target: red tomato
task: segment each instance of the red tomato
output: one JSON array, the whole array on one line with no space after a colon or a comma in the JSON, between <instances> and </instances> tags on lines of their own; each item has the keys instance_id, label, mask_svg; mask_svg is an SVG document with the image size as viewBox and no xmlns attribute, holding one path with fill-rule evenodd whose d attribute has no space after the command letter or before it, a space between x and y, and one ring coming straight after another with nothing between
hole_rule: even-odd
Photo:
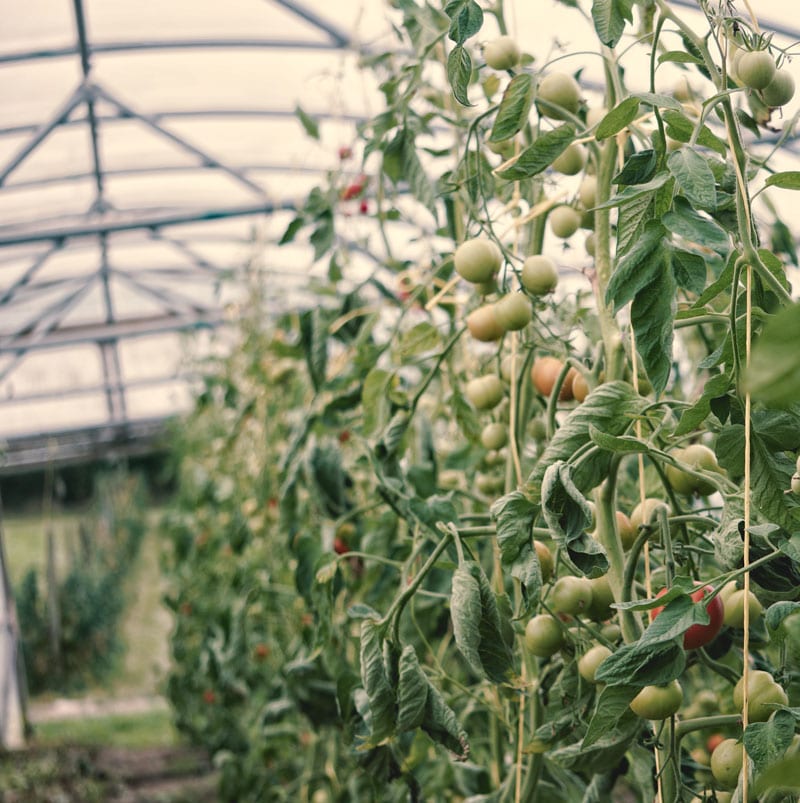
<instances>
[{"instance_id":1,"label":"red tomato","mask_svg":"<svg viewBox=\"0 0 800 803\"><path fill-rule=\"evenodd\" d=\"M705 606L710 618L708 625L697 624L692 626L685 632L683 645L686 650L697 649L706 645L714 639L722 628L724 616L724 606L719 594ZM693 601L698 602L713 591L711 586L706 585L699 588L690 595ZM650 615L651 621L662 611L663 607L651 609ZM666 593L668 589L664 588L655 596L659 597Z\"/></svg>"}]
</instances>

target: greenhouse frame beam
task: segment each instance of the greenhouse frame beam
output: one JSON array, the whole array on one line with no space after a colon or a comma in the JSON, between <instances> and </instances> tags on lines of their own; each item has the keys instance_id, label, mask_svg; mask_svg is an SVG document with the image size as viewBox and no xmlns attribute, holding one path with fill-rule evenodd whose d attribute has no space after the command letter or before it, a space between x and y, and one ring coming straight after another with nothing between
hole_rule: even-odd
<instances>
[{"instance_id":1,"label":"greenhouse frame beam","mask_svg":"<svg viewBox=\"0 0 800 803\"><path fill-rule=\"evenodd\" d=\"M182 316L164 315L135 319L116 321L111 324L99 323L76 325L48 332L43 336L37 338L32 334L21 335L7 345L0 345L0 355L22 350L26 351L57 348L68 345L95 344L104 340L119 340L193 329L214 329L226 322L221 310L210 310L207 314Z\"/></svg>"},{"instance_id":2,"label":"greenhouse frame beam","mask_svg":"<svg viewBox=\"0 0 800 803\"><path fill-rule=\"evenodd\" d=\"M115 41L94 44L91 51L95 54L112 54L141 51L205 49L238 49L242 48L255 49L334 50L342 50L342 46L333 41L329 42L297 39L251 38L225 39L210 39L175 39L153 40L135 42ZM46 49L1 53L0 64L5 64L59 58L73 57L78 54L74 47L67 46Z\"/></svg>"},{"instance_id":3,"label":"greenhouse frame beam","mask_svg":"<svg viewBox=\"0 0 800 803\"><path fill-rule=\"evenodd\" d=\"M351 37L332 23L323 19L295 0L272 0L275 4L283 7L329 36L333 44L338 48L343 49L351 46L352 42Z\"/></svg>"},{"instance_id":4,"label":"greenhouse frame beam","mask_svg":"<svg viewBox=\"0 0 800 803\"><path fill-rule=\"evenodd\" d=\"M270 214L276 211L296 211L296 204L288 202L278 203L267 202L256 204L199 210L188 210L140 215L132 220L103 221L73 225L44 227L27 232L19 231L19 227L8 227L7 233L0 229L0 247L45 242L59 243L71 238L96 236L102 233L109 234L139 230L158 229L171 226L203 222L213 220Z\"/></svg>"}]
</instances>

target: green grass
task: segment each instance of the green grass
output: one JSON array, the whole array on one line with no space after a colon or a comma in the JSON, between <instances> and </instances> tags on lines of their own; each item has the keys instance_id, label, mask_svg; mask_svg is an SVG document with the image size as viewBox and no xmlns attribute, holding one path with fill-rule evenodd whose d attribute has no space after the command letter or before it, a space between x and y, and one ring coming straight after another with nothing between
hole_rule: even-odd
<instances>
[{"instance_id":1,"label":"green grass","mask_svg":"<svg viewBox=\"0 0 800 803\"><path fill-rule=\"evenodd\" d=\"M47 529L45 519L40 514L9 515L3 518L4 542L5 550L12 587L16 587L30 568L37 568L43 578L46 568L47 540ZM78 529L82 516L77 512L62 513L52 516L50 523L55 539L56 570L65 572L70 551L78 547Z\"/></svg>"},{"instance_id":2,"label":"green grass","mask_svg":"<svg viewBox=\"0 0 800 803\"><path fill-rule=\"evenodd\" d=\"M173 746L181 743L181 739L172 723L171 712L159 710L144 713L80 718L36 724L32 744L40 746L54 746L71 745L109 747L148 747Z\"/></svg>"}]
</instances>

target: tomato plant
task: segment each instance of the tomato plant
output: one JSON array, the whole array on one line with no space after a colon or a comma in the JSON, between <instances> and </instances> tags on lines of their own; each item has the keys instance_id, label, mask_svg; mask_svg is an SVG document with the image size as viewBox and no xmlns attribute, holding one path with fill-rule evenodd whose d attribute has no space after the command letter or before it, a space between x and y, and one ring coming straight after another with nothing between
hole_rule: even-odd
<instances>
[{"instance_id":1,"label":"tomato plant","mask_svg":"<svg viewBox=\"0 0 800 803\"><path fill-rule=\"evenodd\" d=\"M699 3L701 31L670 3L611 0L556 4L596 45L531 52L524 29L513 34L526 56L496 54L491 43L510 33L502 2L391 3L395 46L362 57L380 91L381 106L353 132L360 165L340 163L286 217L281 243L314 279L294 309L272 279L256 282L234 355L215 365L184 432L180 503L168 518L172 545L170 603L179 613L169 688L180 726L214 752L223 770L223 800L255 799L267 787L272 799L538 801L709 799L718 785L704 762L708 735L721 734L744 745L751 767L737 783L757 785L765 803L793 799L769 774L791 755L799 699L800 499L792 490L800 451L799 306L789 279L796 253L777 193L797 188L796 172L786 167L772 130L783 121L749 58L755 49L786 70L792 54L731 4ZM354 184L369 192L369 217L350 218L340 202ZM685 77L684 101L662 89ZM216 705L200 706L204 689L214 689ZM588 248L575 247L583 225ZM604 656L589 672L586 656Z\"/></svg>"}]
</instances>

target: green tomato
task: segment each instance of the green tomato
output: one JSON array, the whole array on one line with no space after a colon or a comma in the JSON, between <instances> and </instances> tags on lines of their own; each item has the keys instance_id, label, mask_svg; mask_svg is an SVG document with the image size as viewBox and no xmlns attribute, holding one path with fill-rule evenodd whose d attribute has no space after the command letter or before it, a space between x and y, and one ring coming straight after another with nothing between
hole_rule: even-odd
<instances>
[{"instance_id":1,"label":"green tomato","mask_svg":"<svg viewBox=\"0 0 800 803\"><path fill-rule=\"evenodd\" d=\"M769 85L776 73L776 64L770 53L765 50L743 52L736 60L736 72L739 78L744 85L753 89L764 89Z\"/></svg>"},{"instance_id":2,"label":"green tomato","mask_svg":"<svg viewBox=\"0 0 800 803\"><path fill-rule=\"evenodd\" d=\"M593 621L602 622L611 618L614 614L614 610L610 606L615 600L606 574L599 577L590 579L589 581L592 591L592 597L591 602L585 612L586 616Z\"/></svg>"},{"instance_id":3,"label":"green tomato","mask_svg":"<svg viewBox=\"0 0 800 803\"><path fill-rule=\"evenodd\" d=\"M786 69L781 69L776 71L770 83L762 90L761 97L765 104L770 107L779 107L784 105L791 101L795 93L795 82L793 76Z\"/></svg>"},{"instance_id":4,"label":"green tomato","mask_svg":"<svg viewBox=\"0 0 800 803\"><path fill-rule=\"evenodd\" d=\"M640 502L632 511L630 517L630 521L636 531L644 524L654 524L657 520L657 510L662 507L669 509L668 505L663 500L649 497L644 500L644 506Z\"/></svg>"},{"instance_id":5,"label":"green tomato","mask_svg":"<svg viewBox=\"0 0 800 803\"><path fill-rule=\"evenodd\" d=\"M530 293L539 296L552 292L557 287L559 276L555 264L547 257L540 255L533 255L526 258L522 266L520 279L522 284Z\"/></svg>"},{"instance_id":6,"label":"green tomato","mask_svg":"<svg viewBox=\"0 0 800 803\"><path fill-rule=\"evenodd\" d=\"M558 579L551 590L550 599L551 607L555 612L572 615L583 613L590 607L592 599L592 587L590 581L586 578L567 575Z\"/></svg>"},{"instance_id":7,"label":"green tomato","mask_svg":"<svg viewBox=\"0 0 800 803\"><path fill-rule=\"evenodd\" d=\"M586 176L581 183L578 190L578 198L582 206L588 210L593 208L596 204L597 180L596 176Z\"/></svg>"},{"instance_id":8,"label":"green tomato","mask_svg":"<svg viewBox=\"0 0 800 803\"><path fill-rule=\"evenodd\" d=\"M732 790L736 788L743 763L743 746L737 739L729 738L719 743L711 755L710 765L712 774L716 782L726 790Z\"/></svg>"},{"instance_id":9,"label":"green tomato","mask_svg":"<svg viewBox=\"0 0 800 803\"><path fill-rule=\"evenodd\" d=\"M495 314L498 322L505 331L517 331L522 329L532 320L532 313L531 302L525 294L515 292L502 296L495 304Z\"/></svg>"},{"instance_id":10,"label":"green tomato","mask_svg":"<svg viewBox=\"0 0 800 803\"><path fill-rule=\"evenodd\" d=\"M744 628L745 594L745 589L735 590L723 601L724 609L724 624L729 627L740 628ZM762 615L763 607L758 599L752 592L748 592L749 621L751 625Z\"/></svg>"},{"instance_id":11,"label":"green tomato","mask_svg":"<svg viewBox=\"0 0 800 803\"><path fill-rule=\"evenodd\" d=\"M483 237L477 237L465 241L458 246L454 254L454 263L456 272L463 278L471 283L478 284L491 280L501 267L502 261L502 254L498 246L492 241Z\"/></svg>"},{"instance_id":12,"label":"green tomato","mask_svg":"<svg viewBox=\"0 0 800 803\"><path fill-rule=\"evenodd\" d=\"M495 304L485 304L476 308L469 313L466 319L466 325L472 337L482 342L486 342L498 340L505 334L505 330L501 325L497 318Z\"/></svg>"},{"instance_id":13,"label":"green tomato","mask_svg":"<svg viewBox=\"0 0 800 803\"><path fill-rule=\"evenodd\" d=\"M793 494L800 497L800 473L796 473L791 477L790 488Z\"/></svg>"},{"instance_id":14,"label":"green tomato","mask_svg":"<svg viewBox=\"0 0 800 803\"><path fill-rule=\"evenodd\" d=\"M543 582L546 583L549 581L553 574L555 564L553 554L547 545L538 540L534 540L533 544L540 567Z\"/></svg>"},{"instance_id":15,"label":"green tomato","mask_svg":"<svg viewBox=\"0 0 800 803\"><path fill-rule=\"evenodd\" d=\"M562 627L551 615L541 614L531 618L528 622L525 629L524 642L527 651L536 656L545 658L554 655L564 644L564 635Z\"/></svg>"},{"instance_id":16,"label":"green tomato","mask_svg":"<svg viewBox=\"0 0 800 803\"><path fill-rule=\"evenodd\" d=\"M594 257L596 252L596 238L594 232L590 232L586 237L585 242L585 250L589 256Z\"/></svg>"},{"instance_id":17,"label":"green tomato","mask_svg":"<svg viewBox=\"0 0 800 803\"><path fill-rule=\"evenodd\" d=\"M598 644L589 649L578 661L578 671L582 678L590 683L595 683L595 677L597 670L602 662L612 654L611 650L604 645Z\"/></svg>"},{"instance_id":18,"label":"green tomato","mask_svg":"<svg viewBox=\"0 0 800 803\"><path fill-rule=\"evenodd\" d=\"M581 215L573 207L566 205L562 205L554 208L549 214L548 218L551 230L554 235L562 239L567 239L579 229L581 222Z\"/></svg>"},{"instance_id":19,"label":"green tomato","mask_svg":"<svg viewBox=\"0 0 800 803\"><path fill-rule=\"evenodd\" d=\"M496 421L485 426L481 434L481 444L488 450L494 450L501 449L508 441L508 428L503 424Z\"/></svg>"},{"instance_id":20,"label":"green tomato","mask_svg":"<svg viewBox=\"0 0 800 803\"><path fill-rule=\"evenodd\" d=\"M645 686L633 699L630 704L630 708L639 716L645 719L654 721L668 718L679 710L683 701L683 693L681 685L676 679L666 685Z\"/></svg>"},{"instance_id":21,"label":"green tomato","mask_svg":"<svg viewBox=\"0 0 800 803\"><path fill-rule=\"evenodd\" d=\"M511 36L504 35L492 40L487 43L484 48L483 53L486 64L493 69L500 70L507 70L512 68L519 63L521 55L520 50L516 42Z\"/></svg>"},{"instance_id":22,"label":"green tomato","mask_svg":"<svg viewBox=\"0 0 800 803\"><path fill-rule=\"evenodd\" d=\"M762 670L750 670L748 674L748 719L752 722L762 722L768 720L774 709L773 704L788 705L788 696L783 688L777 683L769 672ZM744 677L741 677L735 686L733 696L734 704L740 711L743 707Z\"/></svg>"},{"instance_id":23,"label":"green tomato","mask_svg":"<svg viewBox=\"0 0 800 803\"><path fill-rule=\"evenodd\" d=\"M570 114L576 114L580 104L580 87L576 80L569 74L558 72L553 72L545 76L539 84L537 96L542 102L538 109L542 115L556 120L566 120Z\"/></svg>"},{"instance_id":24,"label":"green tomato","mask_svg":"<svg viewBox=\"0 0 800 803\"><path fill-rule=\"evenodd\" d=\"M684 495L692 495L696 493L703 496L707 496L715 491L716 487L713 483L694 476L673 465L666 465L666 475L675 491ZM676 450L672 453L678 460L691 468L719 473L720 469L715 453L708 447L699 443L694 443L681 450Z\"/></svg>"},{"instance_id":25,"label":"green tomato","mask_svg":"<svg viewBox=\"0 0 800 803\"><path fill-rule=\"evenodd\" d=\"M556 171L562 174L571 176L576 175L582 171L586 163L586 153L582 146L572 142L552 163L552 168Z\"/></svg>"},{"instance_id":26,"label":"green tomato","mask_svg":"<svg viewBox=\"0 0 800 803\"><path fill-rule=\"evenodd\" d=\"M468 381L465 387L464 393L467 398L477 410L485 410L490 409L498 405L503 398L505 391L505 387L500 377L492 374L474 378Z\"/></svg>"}]
</instances>

